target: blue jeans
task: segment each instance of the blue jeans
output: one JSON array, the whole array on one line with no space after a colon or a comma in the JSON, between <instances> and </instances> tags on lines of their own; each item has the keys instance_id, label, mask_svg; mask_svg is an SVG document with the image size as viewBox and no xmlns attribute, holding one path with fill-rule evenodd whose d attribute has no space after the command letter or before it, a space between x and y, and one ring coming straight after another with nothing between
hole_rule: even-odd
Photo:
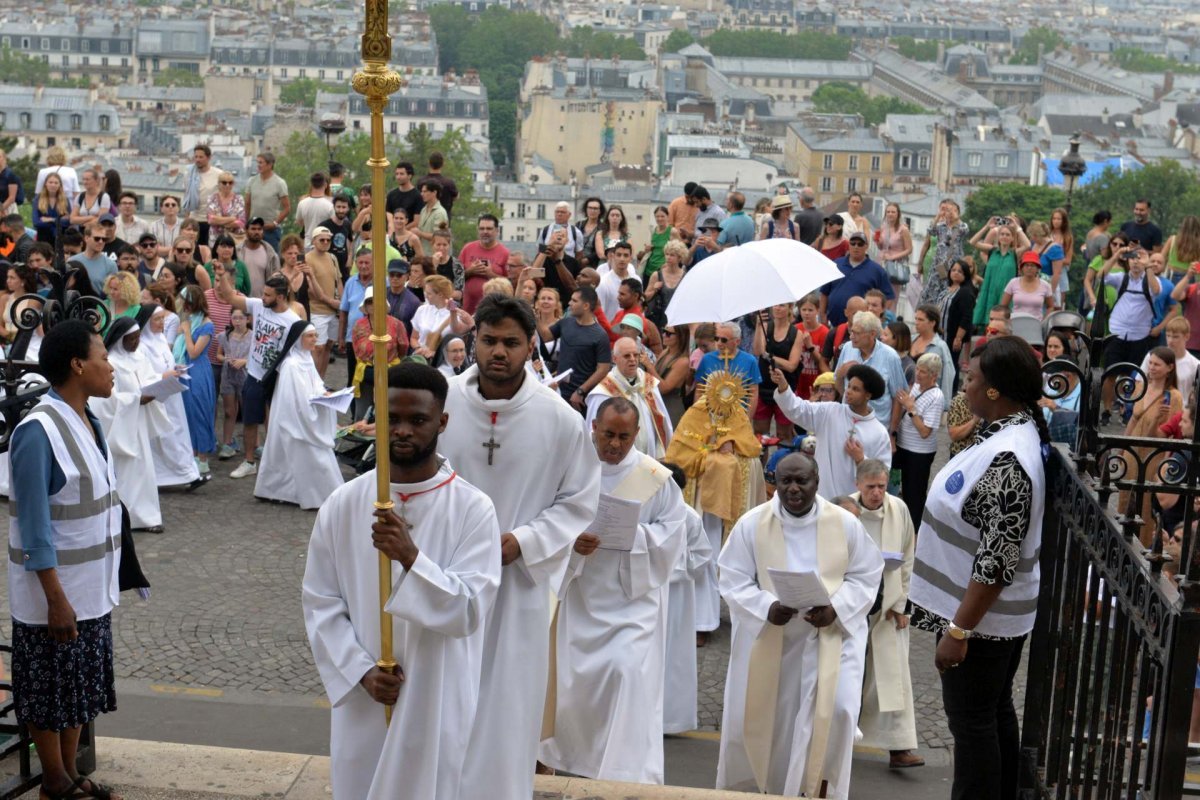
<instances>
[{"instance_id":1,"label":"blue jeans","mask_svg":"<svg viewBox=\"0 0 1200 800\"><path fill-rule=\"evenodd\" d=\"M275 251L279 255L280 244L282 237L282 227L277 227L270 230L264 230L263 235L263 240L271 246Z\"/></svg>"}]
</instances>

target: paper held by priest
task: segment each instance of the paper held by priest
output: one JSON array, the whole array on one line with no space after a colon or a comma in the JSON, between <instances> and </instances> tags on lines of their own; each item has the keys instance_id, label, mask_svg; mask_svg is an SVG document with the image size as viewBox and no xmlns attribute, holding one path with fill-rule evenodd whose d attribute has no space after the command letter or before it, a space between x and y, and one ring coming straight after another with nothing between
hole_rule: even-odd
<instances>
[{"instance_id":1,"label":"paper held by priest","mask_svg":"<svg viewBox=\"0 0 1200 800\"><path fill-rule=\"evenodd\" d=\"M598 501L596 517L588 531L600 539L599 548L609 550L630 551L634 544L641 507L640 503L601 493Z\"/></svg>"},{"instance_id":2,"label":"paper held by priest","mask_svg":"<svg viewBox=\"0 0 1200 800\"><path fill-rule=\"evenodd\" d=\"M830 598L819 576L814 571L796 572L767 568L774 588L774 593L784 606L801 611L816 607L827 606L831 604Z\"/></svg>"}]
</instances>

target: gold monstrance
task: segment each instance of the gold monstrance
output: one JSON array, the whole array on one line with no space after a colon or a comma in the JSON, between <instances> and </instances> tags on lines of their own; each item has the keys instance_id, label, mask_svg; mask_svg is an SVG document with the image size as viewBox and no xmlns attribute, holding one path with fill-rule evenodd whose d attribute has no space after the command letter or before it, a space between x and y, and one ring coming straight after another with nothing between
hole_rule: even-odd
<instances>
[{"instance_id":1,"label":"gold monstrance","mask_svg":"<svg viewBox=\"0 0 1200 800\"><path fill-rule=\"evenodd\" d=\"M388 67L392 51L392 41L388 29L388 0L365 0L365 27L361 42L364 69L353 76L352 87L366 99L371 114L371 155L367 163L371 170L372 197L376 199L372 206L373 292L374 297L371 341L373 345L374 397L376 436L377 509L391 509L388 412L387 397L388 346L386 290L387 222L385 205L387 160L386 156L383 117L389 97L404 85L401 76ZM379 558L380 656L376 666L394 675L397 665L394 656L392 618L384 609L392 588L390 558L381 552ZM392 707L385 706L386 719L390 725Z\"/></svg>"}]
</instances>

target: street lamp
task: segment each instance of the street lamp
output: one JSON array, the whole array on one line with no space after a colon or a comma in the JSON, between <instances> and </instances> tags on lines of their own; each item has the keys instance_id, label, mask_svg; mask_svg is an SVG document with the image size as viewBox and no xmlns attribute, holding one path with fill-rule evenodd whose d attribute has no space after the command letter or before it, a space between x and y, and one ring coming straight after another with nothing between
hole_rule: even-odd
<instances>
[{"instance_id":1,"label":"street lamp","mask_svg":"<svg viewBox=\"0 0 1200 800\"><path fill-rule=\"evenodd\" d=\"M333 112L327 112L321 116L318 126L324 135L330 164L332 165L333 161L333 151L332 138L344 132L346 128L346 122L342 116Z\"/></svg>"},{"instance_id":2,"label":"street lamp","mask_svg":"<svg viewBox=\"0 0 1200 800\"><path fill-rule=\"evenodd\" d=\"M1073 192L1077 186L1079 180L1086 171L1086 163L1079 153L1080 141L1078 132L1075 132L1069 142L1069 149L1062 157L1059 167L1064 179L1064 185L1067 195L1065 208L1069 217L1071 210L1071 200Z\"/></svg>"}]
</instances>

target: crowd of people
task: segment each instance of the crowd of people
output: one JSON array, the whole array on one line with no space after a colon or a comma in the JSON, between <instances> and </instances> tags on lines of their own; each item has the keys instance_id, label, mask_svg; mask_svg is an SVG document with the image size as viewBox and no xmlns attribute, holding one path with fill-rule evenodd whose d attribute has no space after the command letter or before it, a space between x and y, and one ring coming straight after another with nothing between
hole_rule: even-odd
<instances>
[{"instance_id":1,"label":"crowd of people","mask_svg":"<svg viewBox=\"0 0 1200 800\"><path fill-rule=\"evenodd\" d=\"M1044 488L1043 448L1057 428L1070 428L1074 391L1044 398L1041 361L1069 361L1079 346L1068 325L1030 343L1014 334L1018 317L1063 308L1072 241L1065 211L1045 225L996 216L974 238L947 200L918 258L899 206L891 203L876 230L853 194L844 213L823 215L810 188L752 205L735 190L718 203L698 184L655 213L648 244L635 252L625 211L596 197L556 206L529 260L503 243L500 219L479 215L475 241L454 243L449 226L457 190L436 153L424 178L402 162L386 200L387 295L374 295L370 194L343 187L338 169L314 176L294 212L269 152L241 195L200 144L182 196L163 199L163 220L139 221L114 176L90 168L77 177L53 152L37 188L36 240L6 276L10 304L62 290L97 296L109 314L98 339L67 329L7 332L20 357L38 362L54 390L14 435L11 459L39 458L95 491L112 483L135 529L163 530L159 488L204 486L214 459L242 458L229 479L255 478L254 496L318 510L304 580L305 623L332 706L335 797L429 796L529 798L535 769L634 782L664 782L663 735L697 727L696 652L720 626L723 599L733 626L717 786L791 795L848 797L854 741L888 750L891 768L921 767L907 654L912 628L938 634L937 663L957 752L954 797L1015 798L1012 677L1031 626ZM790 238L826 253L842 276L812 294L732 320L673 325L666 309L691 269L710 256L764 238ZM10 566L10 583L29 595L13 616L30 625L63 619L65 597L42 592L32 574L71 569L37 547L61 533L60 517L31 509L84 501L51 470L13 471L14 545L31 556ZM1126 338L1121 355L1146 362L1149 389L1128 420L1134 435L1187 415L1187 310L1158 326L1168 346L1146 349ZM1113 331L1148 321L1125 304L1164 292L1145 218L1134 232L1099 245L1100 267L1083 291L1114 288ZM390 462L395 508L375 511L371 460L338 461L339 439L371 436L375 382L387 381ZM394 561L396 586L386 606L404 649L397 673L380 669L377 553ZM72 414L102 455L83 464L60 444L56 417ZM388 305L387 374L374 374L370 311ZM337 360L354 399L344 417L335 412ZM107 709L101 699L66 713L67 729ZM61 733L61 716L28 716L31 726ZM1170 261L1187 257L1191 241L1180 231ZM105 621L116 596L88 601ZM1190 273L1169 292L1191 302ZM88 653L111 664L111 638ZM948 448L949 463L934 476L938 453ZM979 270L965 248L988 257Z\"/></svg>"}]
</instances>

